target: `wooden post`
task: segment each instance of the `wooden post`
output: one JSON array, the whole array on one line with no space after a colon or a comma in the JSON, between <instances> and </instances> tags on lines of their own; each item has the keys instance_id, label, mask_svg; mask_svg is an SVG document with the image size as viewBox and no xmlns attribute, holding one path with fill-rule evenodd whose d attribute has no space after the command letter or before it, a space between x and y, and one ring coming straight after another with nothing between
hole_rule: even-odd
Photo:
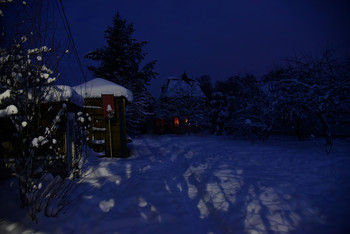
<instances>
[{"instance_id":1,"label":"wooden post","mask_svg":"<svg viewBox=\"0 0 350 234\"><path fill-rule=\"evenodd\" d=\"M108 118L109 137L110 149L111 159L113 156L112 137L111 123L110 119L114 118L115 112L114 95L112 94L102 94L102 101L104 113L104 117L107 118Z\"/></svg>"},{"instance_id":2,"label":"wooden post","mask_svg":"<svg viewBox=\"0 0 350 234\"><path fill-rule=\"evenodd\" d=\"M113 155L112 142L112 136L111 127L110 118L108 118L109 131L109 135L110 149L110 156L112 159Z\"/></svg>"},{"instance_id":3,"label":"wooden post","mask_svg":"<svg viewBox=\"0 0 350 234\"><path fill-rule=\"evenodd\" d=\"M119 108L119 112L120 130L120 137L121 153L121 157L127 157L126 140L126 134L125 129L126 125L124 116L125 114L125 99L123 98L121 98L118 103Z\"/></svg>"}]
</instances>

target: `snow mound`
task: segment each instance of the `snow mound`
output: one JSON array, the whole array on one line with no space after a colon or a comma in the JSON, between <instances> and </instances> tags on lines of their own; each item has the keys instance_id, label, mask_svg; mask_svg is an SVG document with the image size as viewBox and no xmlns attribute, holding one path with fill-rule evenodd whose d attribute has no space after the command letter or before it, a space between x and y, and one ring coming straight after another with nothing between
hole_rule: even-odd
<instances>
[{"instance_id":1,"label":"snow mound","mask_svg":"<svg viewBox=\"0 0 350 234\"><path fill-rule=\"evenodd\" d=\"M94 79L89 81L73 87L76 91L77 92L85 98L100 98L102 94L112 94L116 97L124 97L129 101L131 102L133 98L132 92L129 90L117 84L107 80L100 78L96 78Z\"/></svg>"}]
</instances>

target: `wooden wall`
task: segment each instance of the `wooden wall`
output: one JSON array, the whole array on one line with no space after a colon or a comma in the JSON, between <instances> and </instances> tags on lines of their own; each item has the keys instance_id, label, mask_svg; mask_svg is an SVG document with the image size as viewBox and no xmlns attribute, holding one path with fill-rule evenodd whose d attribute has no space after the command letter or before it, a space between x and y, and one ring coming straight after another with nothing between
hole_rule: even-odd
<instances>
[{"instance_id":1,"label":"wooden wall","mask_svg":"<svg viewBox=\"0 0 350 234\"><path fill-rule=\"evenodd\" d=\"M109 120L104 117L102 106L102 98L89 99L85 99L85 105L84 107L89 114L91 118L90 128L89 133L89 143L93 150L98 153L99 156L114 157L127 157L128 155L126 143L125 113L125 98L121 97L114 97L115 113L115 117ZM110 142L112 143L112 148L110 143Z\"/></svg>"}]
</instances>

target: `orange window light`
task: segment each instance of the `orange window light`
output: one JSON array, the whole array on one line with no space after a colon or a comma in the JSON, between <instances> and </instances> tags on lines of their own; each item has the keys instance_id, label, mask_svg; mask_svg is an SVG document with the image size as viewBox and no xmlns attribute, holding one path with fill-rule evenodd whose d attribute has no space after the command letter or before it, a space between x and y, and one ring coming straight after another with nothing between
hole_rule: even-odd
<instances>
[{"instance_id":1,"label":"orange window light","mask_svg":"<svg viewBox=\"0 0 350 234\"><path fill-rule=\"evenodd\" d=\"M186 116L185 123L188 125L190 125L190 122L188 116Z\"/></svg>"},{"instance_id":2,"label":"orange window light","mask_svg":"<svg viewBox=\"0 0 350 234\"><path fill-rule=\"evenodd\" d=\"M179 127L180 123L179 122L179 118L178 117L174 117L174 127Z\"/></svg>"}]
</instances>

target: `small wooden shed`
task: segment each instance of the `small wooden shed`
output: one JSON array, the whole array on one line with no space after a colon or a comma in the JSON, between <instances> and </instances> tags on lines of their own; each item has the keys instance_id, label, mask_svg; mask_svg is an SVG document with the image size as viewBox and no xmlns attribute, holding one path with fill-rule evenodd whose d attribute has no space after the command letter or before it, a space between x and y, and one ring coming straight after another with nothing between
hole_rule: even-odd
<instances>
[{"instance_id":1,"label":"small wooden shed","mask_svg":"<svg viewBox=\"0 0 350 234\"><path fill-rule=\"evenodd\" d=\"M96 78L87 82L74 87L73 88L84 98L85 102L84 108L91 118L89 133L89 143L93 150L98 153L99 156L104 157L128 157L126 132L125 111L125 106L128 101L132 102L132 93L127 89L110 81L100 78Z\"/></svg>"}]
</instances>

